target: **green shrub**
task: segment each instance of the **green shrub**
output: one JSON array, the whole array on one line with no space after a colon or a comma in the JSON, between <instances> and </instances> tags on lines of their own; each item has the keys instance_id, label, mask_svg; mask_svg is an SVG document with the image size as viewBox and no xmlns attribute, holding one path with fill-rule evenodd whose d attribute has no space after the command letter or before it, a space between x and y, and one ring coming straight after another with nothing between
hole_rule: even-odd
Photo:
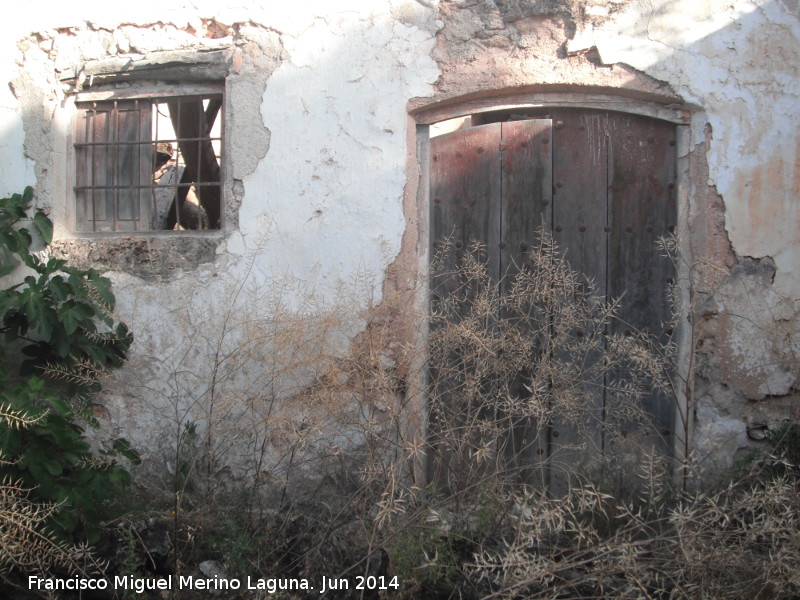
<instances>
[{"instance_id":1,"label":"green shrub","mask_svg":"<svg viewBox=\"0 0 800 600\"><path fill-rule=\"evenodd\" d=\"M33 194L30 187L24 193L0 200L0 276L10 275L25 266L30 272L23 281L0 291L0 332L4 336L0 348L0 357L12 345L27 358L21 364L21 374L30 375L45 367L84 376L70 378L70 393L74 394L83 386L96 389L96 384L90 376L92 370L121 365L133 338L124 323L115 323L112 314L115 302L110 280L94 269L84 270L69 266L62 260L52 258L44 260L31 252L32 238L30 230L19 225L27 219L27 211ZM52 238L53 225L44 213L36 212L30 220L43 243L48 245Z\"/></svg>"},{"instance_id":2,"label":"green shrub","mask_svg":"<svg viewBox=\"0 0 800 600\"><path fill-rule=\"evenodd\" d=\"M110 288L112 282L93 269L84 270L69 266L63 260L43 259L31 252L33 237L25 225L32 196L31 187L22 194L0 199L0 274L20 282L0 290L0 357L7 359L0 367L0 411L12 417L0 421L0 479L17 482L30 491L30 497L55 507L47 524L64 538L84 537L91 542L99 538L99 526L106 501L130 482L129 474L119 461L123 457L136 462L139 458L124 439L115 440L110 450L94 452L84 436L84 426L98 427L87 406L87 394L99 389L98 374L105 368L122 364L133 338L124 323L116 323L111 315L115 300ZM45 246L52 240L53 225L45 214L37 211L29 221ZM8 355L23 354L18 373L9 373L6 367ZM63 383L45 383L44 377L60 379Z\"/></svg>"},{"instance_id":3,"label":"green shrub","mask_svg":"<svg viewBox=\"0 0 800 600\"><path fill-rule=\"evenodd\" d=\"M34 376L6 391L6 381L0 381L3 388L0 397L3 407L25 414L29 424L24 427L12 427L0 424L0 448L5 464L0 465L0 473L31 489L35 497L59 505L49 525L65 537L81 533L91 542L97 541L106 501L130 482L129 472L116 460L121 456L137 461L138 457L124 439L115 440L111 450L94 453L77 422L81 420L65 400L47 389L40 378Z\"/></svg>"}]
</instances>

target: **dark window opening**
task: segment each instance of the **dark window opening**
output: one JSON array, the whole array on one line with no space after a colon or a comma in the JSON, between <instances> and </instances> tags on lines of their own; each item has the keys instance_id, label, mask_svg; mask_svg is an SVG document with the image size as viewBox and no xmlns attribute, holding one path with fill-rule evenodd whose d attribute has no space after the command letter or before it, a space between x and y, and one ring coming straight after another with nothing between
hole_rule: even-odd
<instances>
[{"instance_id":1,"label":"dark window opening","mask_svg":"<svg viewBox=\"0 0 800 600\"><path fill-rule=\"evenodd\" d=\"M86 232L220 229L222 204L220 168L222 154L221 141L221 93L208 95L116 100L79 103L75 139L76 175L76 229Z\"/></svg>"}]
</instances>

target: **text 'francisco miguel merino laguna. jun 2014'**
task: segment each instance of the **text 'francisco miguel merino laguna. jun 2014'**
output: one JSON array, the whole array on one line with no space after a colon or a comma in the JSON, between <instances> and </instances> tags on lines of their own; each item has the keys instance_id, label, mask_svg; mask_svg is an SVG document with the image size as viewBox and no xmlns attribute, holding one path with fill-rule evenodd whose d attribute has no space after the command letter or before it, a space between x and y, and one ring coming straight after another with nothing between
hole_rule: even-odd
<instances>
[{"instance_id":1,"label":"text 'francisco miguel merino laguna. jun 2014'","mask_svg":"<svg viewBox=\"0 0 800 600\"><path fill-rule=\"evenodd\" d=\"M157 578L137 577L127 575L110 578L96 578L75 576L68 578L44 578L33 576L28 577L28 589L33 590L56 591L61 590L75 591L92 590L130 590L140 594L146 591L184 589L213 591L246 589L251 590L263 590L270 594L280 591L303 590L318 590L321 595L331 590L386 590L399 588L398 578L378 576L343 578L322 577L316 585L309 579L301 578L258 578L249 576L243 579L218 577L208 578L199 578L191 576L169 576Z\"/></svg>"}]
</instances>

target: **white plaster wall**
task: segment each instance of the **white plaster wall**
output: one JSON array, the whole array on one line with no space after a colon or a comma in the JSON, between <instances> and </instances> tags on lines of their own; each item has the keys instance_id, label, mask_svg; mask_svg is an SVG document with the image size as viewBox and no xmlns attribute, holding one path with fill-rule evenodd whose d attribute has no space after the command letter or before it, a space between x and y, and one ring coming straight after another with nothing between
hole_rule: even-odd
<instances>
[{"instance_id":1,"label":"white plaster wall","mask_svg":"<svg viewBox=\"0 0 800 600\"><path fill-rule=\"evenodd\" d=\"M208 19L222 26L239 23L241 37L229 80L228 116L227 199L238 203L238 225L231 223L218 235L217 259L194 268L149 278L111 271L118 302L117 313L136 335L128 363L106 387L107 434L125 436L147 456L167 455L184 420L212 422L205 412L215 346L231 352L254 338L251 319L279 319L269 311L293 308L300 312L346 304L338 329L321 336L319 353L340 349L365 325L360 313L379 301L387 268L397 257L406 226L403 208L407 159L408 98L431 95L439 70L430 56L435 43L436 9L411 0L318 0L289 4L272 0L243 0L239 2L147 0L135 3L87 2L27 4L24 16L7 26L6 39L20 40L40 31L48 42L28 45L30 78L13 63L21 55L14 43L4 47L2 64L10 79L25 81L27 104L0 95L0 126L5 118L16 135L4 137L0 157L9 170L24 173L8 183L10 192L35 181L33 161L24 153L37 160L39 201L52 206L57 239L73 238L64 221L67 188L66 159L70 104L56 88L53 67L64 68L118 54L138 54L193 47L217 48L235 44L232 38L204 39ZM237 386L258 397L261 373L270 369L262 364L256 369L243 369L225 385L242 407L247 404L233 390ZM314 365L300 366L277 384L297 393L297 378L314 378ZM258 352L266 364L279 350L263 330ZM258 74L269 72L265 91L258 87ZM25 122L28 148L23 150L22 124ZM48 119L34 117L37 109L49 113ZM315 328L311 313L305 328ZM158 433L142 424L157 424Z\"/></svg>"},{"instance_id":2,"label":"white plaster wall","mask_svg":"<svg viewBox=\"0 0 800 600\"><path fill-rule=\"evenodd\" d=\"M317 17L281 37L287 58L268 81L261 109L264 123L271 132L270 153L256 171L245 179L246 200L240 212L240 229L249 248L267 234L264 252L269 258L270 268L302 281L314 280L318 293L336 292L340 284L366 278L380 283L386 267L397 255L405 225L401 201L406 178L406 130L405 109L407 98L429 95L439 72L429 55L434 43L431 33L393 20L387 9L380 14L358 12L331 18ZM241 252L236 240L232 241L228 251ZM369 4L375 12L381 3Z\"/></svg>"},{"instance_id":3,"label":"white plaster wall","mask_svg":"<svg viewBox=\"0 0 800 600\"><path fill-rule=\"evenodd\" d=\"M25 137L22 120L19 111L19 104L10 86L4 84L0 89L0 193L5 197L13 193L21 192L26 185L34 185L36 181L32 162L26 159L23 152ZM0 81L9 82L15 77L16 65L12 58L16 55L16 40L21 36L20 29L13 20L3 20L0 24L0 58Z\"/></svg>"},{"instance_id":4,"label":"white plaster wall","mask_svg":"<svg viewBox=\"0 0 800 600\"><path fill-rule=\"evenodd\" d=\"M596 45L605 63L626 63L672 85L687 101L695 103L705 111L697 114L693 129L699 143L705 121L712 125L713 135L709 153L709 181L725 199L727 228L735 252L741 256L772 256L776 263L775 292L794 297L800 287L800 142L797 125L800 120L800 10L797 3L784 0L637 0L626 4L623 10L601 26L578 33L571 49Z\"/></svg>"},{"instance_id":5,"label":"white plaster wall","mask_svg":"<svg viewBox=\"0 0 800 600\"><path fill-rule=\"evenodd\" d=\"M24 157L22 150L25 138L22 122L17 111L17 103L12 92L7 85L0 89L0 194L6 197L10 194L20 192L26 185L35 185L35 176L32 162ZM0 76L6 81L10 80L12 76L5 62L0 67ZM4 41L3 46L9 46Z\"/></svg>"},{"instance_id":6,"label":"white plaster wall","mask_svg":"<svg viewBox=\"0 0 800 600\"><path fill-rule=\"evenodd\" d=\"M259 45L275 54L264 89L241 81L229 96L229 197L239 202L237 227L229 226L219 240L216 260L163 279L143 280L130 274L112 273L121 316L138 336L126 374L151 392L150 419L165 419L181 393L196 406L203 396L203 345L216 334L203 326L236 306L238 286L244 282L253 289L279 290L282 303L301 308L311 295L322 304L345 300L352 316L345 333L353 336L363 325L358 312L379 301L386 269L397 257L409 215L402 210L409 160L407 101L433 95L439 70L434 60L439 2L418 0L315 0L289 4L275 0L193 0L144 0L134 3L80 0L72 2L31 2L3 23L0 69L10 80L19 76L17 41L36 31L47 33L54 45L37 49L24 69L42 106L22 106L7 86L0 90L0 186L5 194L37 182L55 217L64 215L66 130L62 99L45 73L51 59L63 66L119 52L145 52L199 45L222 47L232 40L202 38L208 18L222 24L247 23ZM583 24L568 47L572 52L596 46L605 64L625 63L671 85L685 99L698 105L693 131L700 142L706 122L714 129L708 155L709 181L724 198L727 231L738 256L772 257L777 271L769 293L758 295L770 308L757 323L765 331L776 321L796 319L800 280L798 201L800 197L800 82L800 11L789 0L612 0L590 4L596 27ZM142 403L122 390L112 420L118 432L146 443L152 432L136 430ZM792 385L792 372L776 367L765 385L754 383L755 394L785 393ZM745 339L757 335L748 330L736 335L729 355L758 359ZM720 306L745 304L754 299L724 287ZM542 83L536 70L522 73L519 85ZM193 374L176 390L173 375L182 370ZM258 70L257 59L244 53L245 68ZM544 70L559 69L555 53ZM52 133L40 126L44 122L52 115ZM241 126L246 114L258 126ZM252 296L247 302L265 302L264 296ZM700 413L721 416L725 408ZM700 442L715 448L709 434ZM71 235L62 224L57 235ZM505 65L517 69L513 55Z\"/></svg>"}]
</instances>

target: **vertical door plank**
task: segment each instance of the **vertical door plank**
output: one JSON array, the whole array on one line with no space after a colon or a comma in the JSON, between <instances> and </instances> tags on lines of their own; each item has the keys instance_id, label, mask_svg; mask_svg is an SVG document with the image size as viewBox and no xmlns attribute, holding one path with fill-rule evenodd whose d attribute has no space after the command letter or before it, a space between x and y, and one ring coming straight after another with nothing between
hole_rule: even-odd
<instances>
[{"instance_id":1,"label":"vertical door plank","mask_svg":"<svg viewBox=\"0 0 800 600\"><path fill-rule=\"evenodd\" d=\"M573 268L581 272L593 281L598 294L604 296L606 292L606 248L607 202L608 117L606 112L561 109L554 112L554 138L553 179L554 183L553 236Z\"/></svg>"},{"instance_id":2,"label":"vertical door plank","mask_svg":"<svg viewBox=\"0 0 800 600\"><path fill-rule=\"evenodd\" d=\"M607 259L607 201L608 117L605 111L558 109L553 111L553 238L565 255L572 269L581 273L594 283L595 293L602 298L606 297ZM604 419L604 383L602 375L593 374L588 377L579 372L570 372L566 366L553 386L553 402L568 402L569 395L558 390L576 385L584 387L586 397L581 400L580 417L572 422L562 419L554 419L550 435L551 488L556 495L569 488L569 472L586 465L602 453L603 445L602 427ZM568 336L597 335L595 331L585 331L578 323L572 332L556 326L553 331L554 359L563 358L573 369L582 367L583 363L558 353L558 348L569 344ZM599 358L592 355L586 357L586 365Z\"/></svg>"},{"instance_id":3,"label":"vertical door plank","mask_svg":"<svg viewBox=\"0 0 800 600\"><path fill-rule=\"evenodd\" d=\"M450 237L463 252L472 241L479 241L486 245L488 267L492 273L499 273L499 214L500 180L499 151L501 130L499 122L431 138L431 244L431 256L435 255L443 240Z\"/></svg>"},{"instance_id":4,"label":"vertical door plank","mask_svg":"<svg viewBox=\"0 0 800 600\"><path fill-rule=\"evenodd\" d=\"M433 307L439 306L436 300L443 300L462 286L462 282L456 274L464 256L474 242L482 244L488 272L495 279L499 273L500 265L499 247L500 221L499 201L501 192L500 167L500 153L501 130L499 122L431 138L430 196L431 212L430 257L440 257L439 272L432 274L430 285ZM440 256L440 251L446 242L455 250Z\"/></svg>"},{"instance_id":5,"label":"vertical door plank","mask_svg":"<svg viewBox=\"0 0 800 600\"><path fill-rule=\"evenodd\" d=\"M513 293L512 283L519 272L525 268L530 248L536 241L536 232L544 227L549 232L552 219L552 136L550 119L522 120L502 123L501 167L502 173L502 195L500 201L500 294L506 296ZM505 441L505 453L510 467L518 470L523 479L532 483L546 484L546 474L543 468L547 456L548 424L536 422L532 417L514 419L510 439ZM520 347L512 341L517 334L533 337L534 333L520 328L542 326L542 322L536 323L536 317L545 320L544 315L534 315L534 319L525 319L513 314L501 314L500 330L508 329L511 347L503 349L509 360L520 364L511 368L518 374L508 384L508 395L521 403L531 394L524 385L530 381L530 376L524 373L535 364L534 356L542 348Z\"/></svg>"},{"instance_id":6,"label":"vertical door plank","mask_svg":"<svg viewBox=\"0 0 800 600\"><path fill-rule=\"evenodd\" d=\"M614 330L621 334L627 329L647 333L653 342L664 343L668 337L665 331L670 313L668 294L669 284L674 276L674 265L660 254L657 245L658 238L672 234L677 219L676 182L675 124L627 114L611 114L609 166L609 224L611 228L609 255L609 297L620 297L620 314L625 323L615 323ZM673 428L674 404L663 395L653 392L644 401L645 408L656 421L655 438L661 438L661 449L667 452Z\"/></svg>"},{"instance_id":7,"label":"vertical door plank","mask_svg":"<svg viewBox=\"0 0 800 600\"><path fill-rule=\"evenodd\" d=\"M464 315L470 308L471 296L476 290L462 288L464 283L457 273L465 253L475 241L485 244L487 268L494 279L499 272L500 166L500 125L496 123L455 132L431 139L430 162L431 257L437 257L445 239L449 239L456 249L439 262L439 269L430 276L431 311L445 311L444 302L455 297L460 300L459 313ZM438 362L431 369L432 383L430 392L434 396L430 418L431 450L430 479L440 486L455 490L470 483L466 478L475 472L472 458L476 441L463 433L476 431L475 424L484 417L481 399L477 398L467 350L446 348L437 358ZM431 327L437 327L435 317ZM451 314L450 319L458 318Z\"/></svg>"},{"instance_id":8,"label":"vertical door plank","mask_svg":"<svg viewBox=\"0 0 800 600\"><path fill-rule=\"evenodd\" d=\"M502 126L502 183L500 247L500 273L504 275L516 273L525 261L525 256L537 230L543 227L549 230L552 218L552 168L551 119L546 119L505 122Z\"/></svg>"}]
</instances>

